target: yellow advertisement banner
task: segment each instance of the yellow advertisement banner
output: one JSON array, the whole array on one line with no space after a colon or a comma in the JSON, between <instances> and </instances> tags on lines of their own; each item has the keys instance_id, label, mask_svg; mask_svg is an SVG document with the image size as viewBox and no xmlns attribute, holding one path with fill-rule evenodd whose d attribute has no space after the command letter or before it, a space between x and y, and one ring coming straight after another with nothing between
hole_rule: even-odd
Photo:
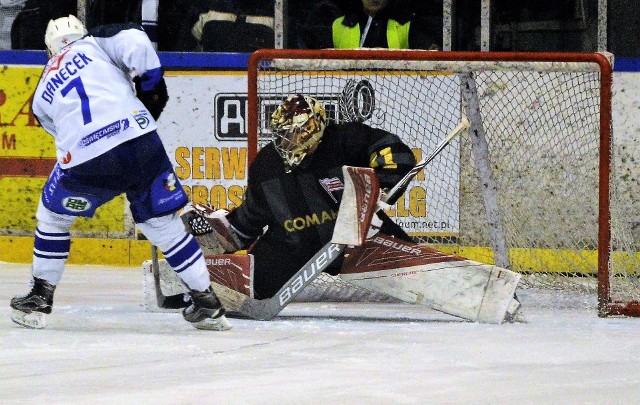
<instances>
[{"instance_id":1,"label":"yellow advertisement banner","mask_svg":"<svg viewBox=\"0 0 640 405\"><path fill-rule=\"evenodd\" d=\"M43 130L31 110L31 101L43 67L8 65L0 69L0 191L0 229L11 234L26 235L32 233L36 225L35 214L43 185L55 163L55 149L53 137ZM124 197L120 197L98 209L94 219L79 218L71 230L87 236L120 237L125 236L124 209Z\"/></svg>"}]
</instances>

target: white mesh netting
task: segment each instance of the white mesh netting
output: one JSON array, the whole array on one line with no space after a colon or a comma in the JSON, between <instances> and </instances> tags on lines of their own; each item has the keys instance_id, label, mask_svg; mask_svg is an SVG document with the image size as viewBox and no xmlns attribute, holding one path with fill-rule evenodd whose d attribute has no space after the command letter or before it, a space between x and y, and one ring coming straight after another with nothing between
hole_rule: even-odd
<instances>
[{"instance_id":1,"label":"white mesh netting","mask_svg":"<svg viewBox=\"0 0 640 405\"><path fill-rule=\"evenodd\" d=\"M320 58L266 58L257 64L257 102L249 108L257 108L259 145L269 141L268 118L273 110L289 93L311 94L324 103L332 120L338 122L357 119L399 135L413 148L418 160L426 155L459 123L464 111L478 131L464 134L449 145L412 183L405 194L388 213L413 236L442 250L487 263L497 262L525 275L522 285L592 291L597 290L599 198L600 125L610 126L611 122L601 122L601 109L610 107L600 99L601 75L598 64L573 62L391 61L371 57L331 60L325 51ZM640 238L628 216L639 208L633 196L637 194L637 184L625 180L624 173L630 164L624 155L625 145L617 144L614 137L611 146L613 157L610 172L611 202L610 279L612 300L640 300L638 247ZM336 278L324 277L310 291L308 299L352 296L366 300L364 291L347 292L351 288ZM470 98L460 90L470 81L473 87ZM487 145L485 151L471 140L476 135Z\"/></svg>"}]
</instances>

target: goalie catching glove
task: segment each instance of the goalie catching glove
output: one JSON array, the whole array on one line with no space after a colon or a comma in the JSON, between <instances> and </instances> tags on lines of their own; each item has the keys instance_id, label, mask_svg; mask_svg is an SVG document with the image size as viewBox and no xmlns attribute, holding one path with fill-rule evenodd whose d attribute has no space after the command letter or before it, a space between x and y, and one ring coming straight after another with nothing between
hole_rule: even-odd
<instances>
[{"instance_id":1,"label":"goalie catching glove","mask_svg":"<svg viewBox=\"0 0 640 405\"><path fill-rule=\"evenodd\" d=\"M192 234L204 249L206 254L212 254L231 253L236 252L245 248L247 243L243 242L240 237L233 228L225 216L230 212L223 209L216 210L211 206L203 204L190 204L181 212L181 218L188 232Z\"/></svg>"},{"instance_id":2,"label":"goalie catching glove","mask_svg":"<svg viewBox=\"0 0 640 405\"><path fill-rule=\"evenodd\" d=\"M160 77L159 81L149 90L145 90L144 88L148 87L148 81L144 82L140 77L136 77L133 79L135 86L137 97L145 106L154 119L157 120L163 111L169 99L167 88L164 78Z\"/></svg>"}]
</instances>

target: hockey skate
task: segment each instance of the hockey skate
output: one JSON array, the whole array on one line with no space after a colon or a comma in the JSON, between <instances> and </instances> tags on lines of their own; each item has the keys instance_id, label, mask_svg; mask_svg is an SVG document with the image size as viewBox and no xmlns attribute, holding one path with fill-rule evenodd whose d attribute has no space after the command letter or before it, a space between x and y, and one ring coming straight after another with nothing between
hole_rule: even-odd
<instances>
[{"instance_id":1,"label":"hockey skate","mask_svg":"<svg viewBox=\"0 0 640 405\"><path fill-rule=\"evenodd\" d=\"M231 325L226 318L224 308L210 286L205 292L189 291L192 301L191 305L183 310L183 316L187 321L192 323L194 327L198 329L222 331L231 329Z\"/></svg>"},{"instance_id":2,"label":"hockey skate","mask_svg":"<svg viewBox=\"0 0 640 405\"><path fill-rule=\"evenodd\" d=\"M32 281L32 289L28 294L14 297L10 302L12 310L11 317L12 321L22 326L30 328L40 329L46 327L46 318L45 314L50 314L52 310L52 306L54 293L56 287L52 285L45 280L34 277Z\"/></svg>"}]
</instances>

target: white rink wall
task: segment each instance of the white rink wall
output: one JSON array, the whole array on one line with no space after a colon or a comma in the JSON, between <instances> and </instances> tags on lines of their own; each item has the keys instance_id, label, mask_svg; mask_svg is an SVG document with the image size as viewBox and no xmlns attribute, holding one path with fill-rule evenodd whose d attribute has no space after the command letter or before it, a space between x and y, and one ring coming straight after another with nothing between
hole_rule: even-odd
<instances>
[{"instance_id":1,"label":"white rink wall","mask_svg":"<svg viewBox=\"0 0 640 405\"><path fill-rule=\"evenodd\" d=\"M636 146L633 149L636 159L640 158L640 149L637 147L640 141L640 72L614 72L613 89L613 118L614 136L619 139L625 142L629 142L629 146Z\"/></svg>"},{"instance_id":2,"label":"white rink wall","mask_svg":"<svg viewBox=\"0 0 640 405\"><path fill-rule=\"evenodd\" d=\"M614 142L617 146L614 150L614 157L615 171L613 179L614 184L618 186L618 192L616 200L624 207L625 218L628 223L628 228L632 234L636 246L640 245L640 201L638 197L640 191L640 72L614 72L612 113Z\"/></svg>"}]
</instances>

